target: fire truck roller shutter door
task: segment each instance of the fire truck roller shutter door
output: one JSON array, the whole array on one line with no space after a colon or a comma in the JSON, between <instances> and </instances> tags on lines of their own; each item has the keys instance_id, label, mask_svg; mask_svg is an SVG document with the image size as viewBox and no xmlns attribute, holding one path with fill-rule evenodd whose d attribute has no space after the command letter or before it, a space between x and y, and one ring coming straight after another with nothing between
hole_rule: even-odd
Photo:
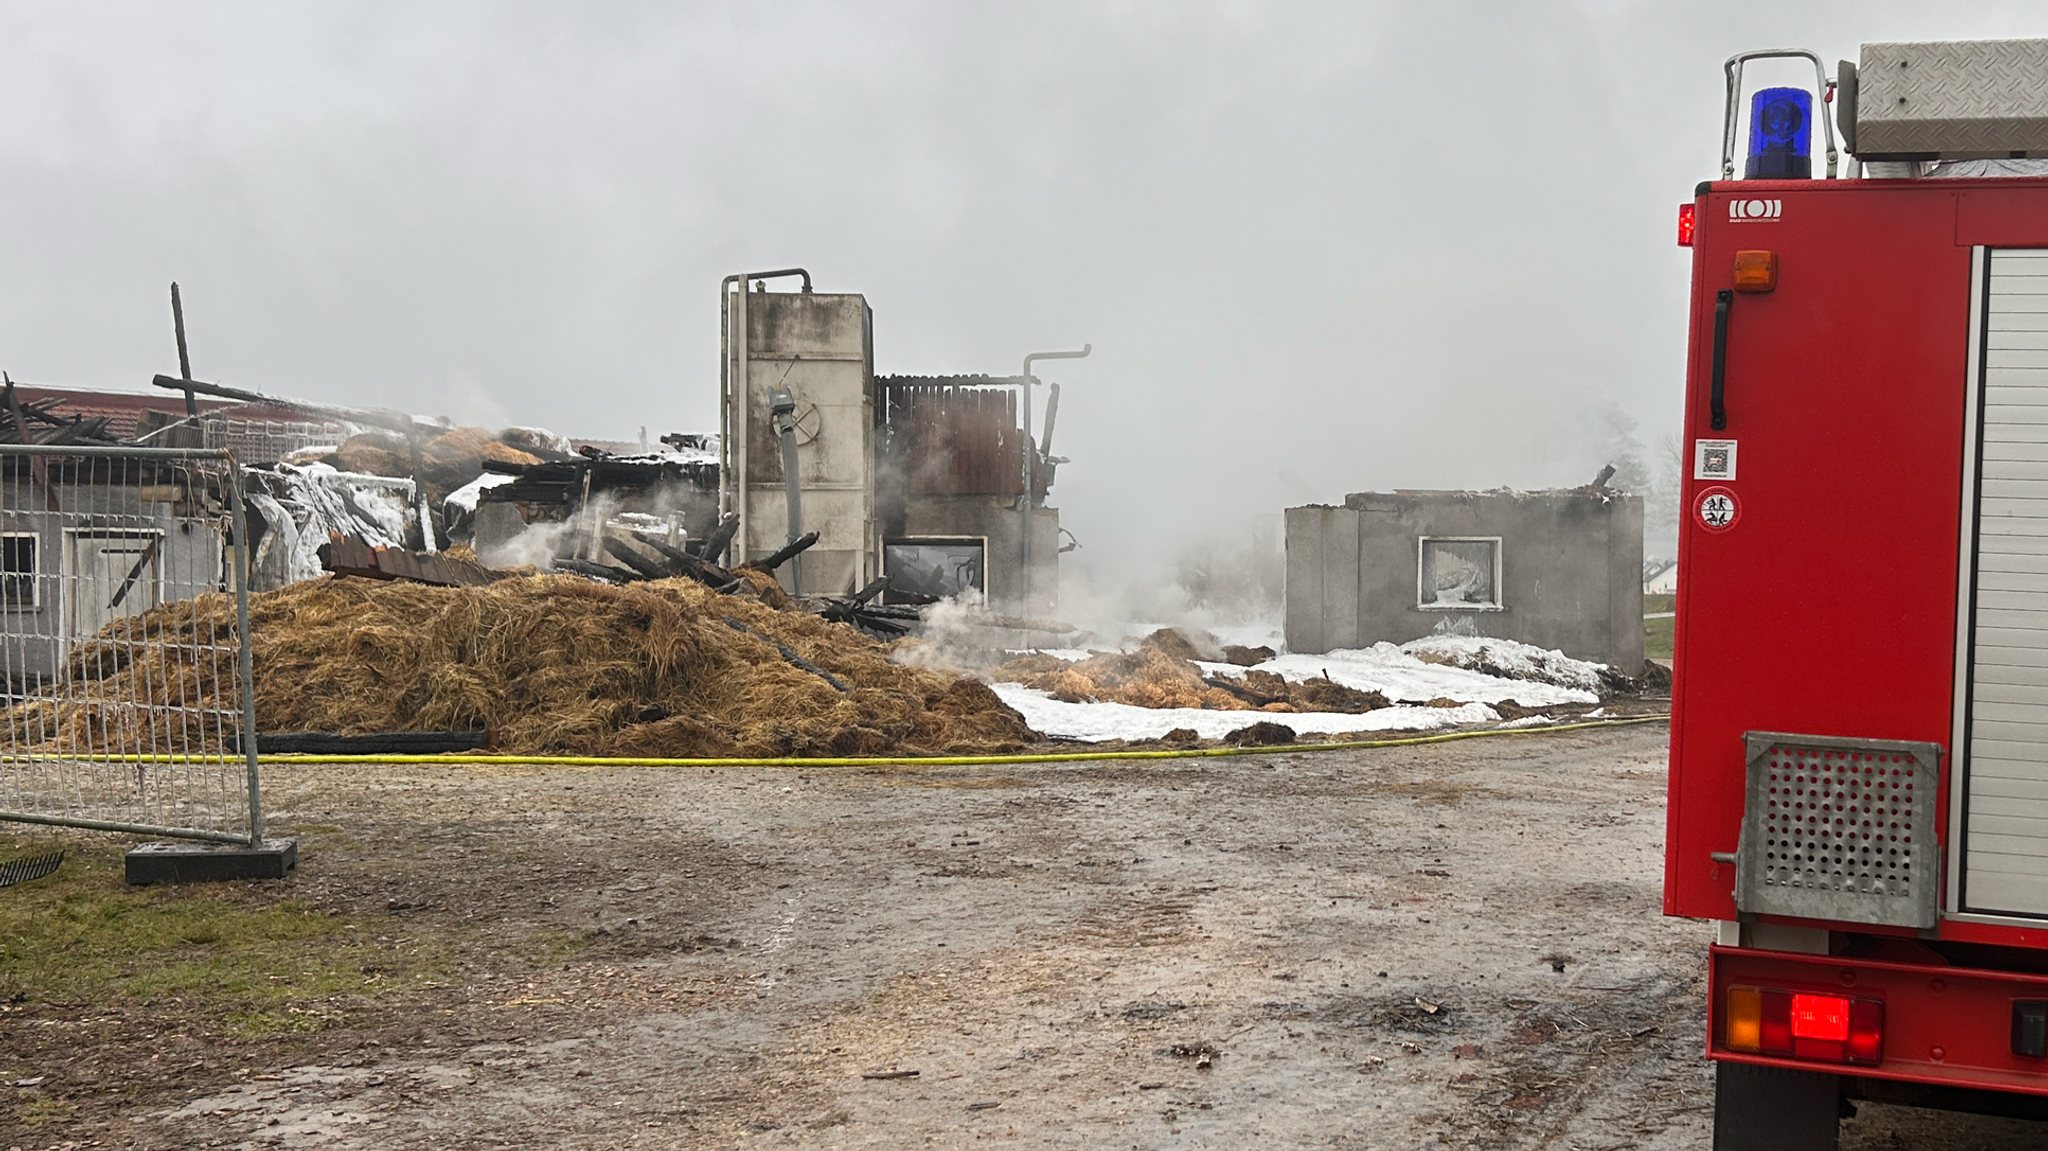
<instances>
[{"instance_id":1,"label":"fire truck roller shutter door","mask_svg":"<svg viewBox=\"0 0 2048 1151\"><path fill-rule=\"evenodd\" d=\"M1992 250L1986 292L1972 632L1962 896L1969 910L2048 917L2048 250Z\"/></svg>"}]
</instances>

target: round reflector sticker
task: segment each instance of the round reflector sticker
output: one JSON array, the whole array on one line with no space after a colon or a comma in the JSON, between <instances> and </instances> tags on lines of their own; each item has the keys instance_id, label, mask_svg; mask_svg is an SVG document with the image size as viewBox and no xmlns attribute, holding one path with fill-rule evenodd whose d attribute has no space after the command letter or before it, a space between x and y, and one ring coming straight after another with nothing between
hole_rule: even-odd
<instances>
[{"instance_id":1,"label":"round reflector sticker","mask_svg":"<svg viewBox=\"0 0 2048 1151\"><path fill-rule=\"evenodd\" d=\"M1696 503L1696 516L1701 526L1711 531L1725 531L1731 528L1740 520L1740 510L1734 493L1728 488L1716 486L1708 488L1701 492Z\"/></svg>"}]
</instances>

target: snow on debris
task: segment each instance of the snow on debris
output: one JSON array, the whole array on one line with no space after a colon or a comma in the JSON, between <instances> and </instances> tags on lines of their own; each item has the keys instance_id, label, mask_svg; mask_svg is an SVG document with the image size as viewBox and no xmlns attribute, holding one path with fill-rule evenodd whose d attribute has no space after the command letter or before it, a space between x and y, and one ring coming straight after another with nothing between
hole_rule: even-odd
<instances>
[{"instance_id":1,"label":"snow on debris","mask_svg":"<svg viewBox=\"0 0 2048 1151\"><path fill-rule=\"evenodd\" d=\"M1533 680L1510 679L1451 664L1422 659L1393 644L1382 642L1369 649L1342 649L1320 654L1286 654L1256 665L1257 670L1272 672L1296 683L1326 676L1336 684L1362 691L1378 691L1392 701L1418 703L1447 698L1461 702L1497 703L1508 699L1532 707L1571 703L1597 703L1597 690ZM1234 675L1246 670L1231 665L1205 662L1199 664L1208 675ZM1484 641L1489 647L1502 641Z\"/></svg>"},{"instance_id":2,"label":"snow on debris","mask_svg":"<svg viewBox=\"0 0 2048 1151\"><path fill-rule=\"evenodd\" d=\"M1217 738L1261 720L1284 724L1299 733L1410 730L1502 721L1492 705L1510 701L1524 707L1598 703L1609 670L1604 665L1573 659L1558 652L1512 641L1479 637L1433 636L1403 645L1382 642L1371 647L1314 654L1284 654L1254 666L1296 683L1325 678L1346 688L1382 694L1395 705L1357 714L1142 707L1112 701L1064 702L1018 683L998 682L990 686L1035 729L1055 737L1088 740L1153 740L1176 728L1190 728L1203 738ZM1238 678L1249 669L1231 664L1198 660L1194 663L1205 676ZM1040 649L1038 653L1074 663L1097 653L1081 649ZM1555 720L1537 715L1514 726L1534 726Z\"/></svg>"},{"instance_id":3,"label":"snow on debris","mask_svg":"<svg viewBox=\"0 0 2048 1151\"><path fill-rule=\"evenodd\" d=\"M1014 655L1044 655L1071 663L1087 659L1099 652L1095 650L1078 648L1033 648L1004 653L1006 657Z\"/></svg>"},{"instance_id":4,"label":"snow on debris","mask_svg":"<svg viewBox=\"0 0 2048 1151\"><path fill-rule=\"evenodd\" d=\"M448 494L443 501L444 507L458 512L473 514L478 510L481 500L481 493L486 489L513 482L519 477L514 475L490 472L483 472L476 479Z\"/></svg>"},{"instance_id":5,"label":"snow on debris","mask_svg":"<svg viewBox=\"0 0 2048 1151\"><path fill-rule=\"evenodd\" d=\"M663 444L642 451L613 454L603 457L610 462L652 464L716 464L721 461L717 435L692 436L693 440L702 441L703 447L691 442L679 445Z\"/></svg>"},{"instance_id":6,"label":"snow on debris","mask_svg":"<svg viewBox=\"0 0 2048 1151\"><path fill-rule=\"evenodd\" d=\"M1407 643L1400 650L1426 662L1438 662L1516 681L1533 681L1596 694L1601 690L1609 669L1603 664L1573 659L1558 651L1513 641L1478 637L1437 635Z\"/></svg>"},{"instance_id":7,"label":"snow on debris","mask_svg":"<svg viewBox=\"0 0 2048 1151\"><path fill-rule=\"evenodd\" d=\"M1299 734L1428 730L1459 725L1499 722L1500 714L1481 702L1452 707L1389 707L1358 714L1318 712L1274 713L1252 710L1233 711L1186 708L1146 708L1114 702L1064 703L1044 692L1013 683L1000 682L989 685L1004 702L1017 710L1033 729L1051 737L1089 741L1157 739L1178 728L1192 729L1203 739L1217 739L1261 721L1283 724Z\"/></svg>"}]
</instances>

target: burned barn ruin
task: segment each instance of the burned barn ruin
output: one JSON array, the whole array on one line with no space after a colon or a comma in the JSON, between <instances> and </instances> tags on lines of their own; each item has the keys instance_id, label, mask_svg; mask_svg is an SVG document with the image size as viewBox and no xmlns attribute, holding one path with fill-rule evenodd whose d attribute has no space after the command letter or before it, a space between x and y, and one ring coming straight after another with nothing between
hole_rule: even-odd
<instances>
[{"instance_id":1,"label":"burned barn ruin","mask_svg":"<svg viewBox=\"0 0 2048 1151\"><path fill-rule=\"evenodd\" d=\"M1058 510L1045 502L1060 459L1048 453L1058 405L1056 384L1048 389L1043 440L1030 434L1031 375L997 376L877 376L873 368L873 313L861 295L813 293L806 274L800 292L771 292L735 277L725 295L725 351L721 393L725 427L720 506L738 517L737 560L761 557L814 530L821 537L781 578L800 593L846 593L885 578L890 602L917 603L952 597L979 599L1003 610L1028 615L1050 609L1058 600L1058 555L1064 550Z\"/></svg>"},{"instance_id":2,"label":"burned barn ruin","mask_svg":"<svg viewBox=\"0 0 2048 1151\"><path fill-rule=\"evenodd\" d=\"M398 413L289 399L192 379L181 355L181 375L153 377L154 390L129 393L23 385L0 389L0 441L32 445L232 452L246 509L251 591L273 589L342 569L389 578L392 563L413 578L470 578L463 564L573 571L616 582L681 574L730 590L735 570L751 563L773 571L781 589L829 615L894 635L921 605L949 599L984 603L1011 618L1039 616L1057 603L1059 554L1074 547L1046 498L1062 459L1049 453L1060 401L1057 383L1043 390L1043 437L1032 437L1033 360L1086 353L1042 353L1026 358L1022 375L876 376L872 312L860 294L813 293L806 272L728 278L721 294L725 325L719 433L673 433L635 444L572 440L534 428L479 429ZM0 580L21 632L50 641L12 655L15 673L46 674L74 638L95 633L110 619L226 584L228 529L216 505L158 478L161 466L135 462L66 474L64 490L121 519L120 531L39 526L39 519L79 514L55 505L36 475L10 473L0 487L0 507L18 526L0 540ZM97 610L58 589L123 563L133 587ZM802 275L802 290L768 292L765 280ZM467 545L451 566L435 554Z\"/></svg>"},{"instance_id":3,"label":"burned barn ruin","mask_svg":"<svg viewBox=\"0 0 2048 1151\"><path fill-rule=\"evenodd\" d=\"M695 540L697 553L717 534L718 463L715 436L678 434L663 437L663 448L617 455L586 444L572 454L553 452L538 462L484 460L478 480L450 497L446 512L452 535L471 540L479 556L492 560L543 562L549 557L604 559L607 529L615 535L654 535L673 547ZM521 550L522 539L538 544Z\"/></svg>"},{"instance_id":4,"label":"burned barn ruin","mask_svg":"<svg viewBox=\"0 0 2048 1151\"><path fill-rule=\"evenodd\" d=\"M1031 434L1032 361L1083 353L1041 353L1027 358L1023 375L878 376L874 369L873 311L860 294L813 292L806 272L793 270L726 279L721 301L720 432L662 436L659 449L605 450L587 444L574 454L525 463L484 460L482 476L446 501L450 538L470 539L486 562L663 565L677 551L725 570L797 549L775 566L781 587L797 596L864 596L900 606L960 598L1029 617L1057 604L1059 555L1075 546L1046 499L1062 459L1049 453L1058 410L1059 385L1045 388L1043 436ZM767 279L803 278L800 291L768 291Z\"/></svg>"},{"instance_id":5,"label":"burned barn ruin","mask_svg":"<svg viewBox=\"0 0 2048 1151\"><path fill-rule=\"evenodd\" d=\"M1643 662L1642 603L1643 499L1596 484L1572 490L1412 491L1349 494L1341 506L1312 505L1286 509L1285 640L1290 651L1312 653L1404 642L1437 632L1508 639L1556 650L1633 674Z\"/></svg>"},{"instance_id":6,"label":"burned barn ruin","mask_svg":"<svg viewBox=\"0 0 2048 1151\"><path fill-rule=\"evenodd\" d=\"M1020 380L979 376L916 377L892 376L877 379L882 435L879 443L878 516L881 532L881 571L890 578L889 597L901 603L979 593L992 602L1021 607L1028 600L1046 606L1057 596L1057 556L1061 548L1058 510L1044 504L1058 460L1040 450L1032 500L1023 500L1025 447L1019 425ZM1053 384L1047 407L1047 444L1057 414L1058 386ZM1027 590L1022 573L1029 562L1032 586ZM1024 538L1028 531L1032 544L1027 562Z\"/></svg>"}]
</instances>

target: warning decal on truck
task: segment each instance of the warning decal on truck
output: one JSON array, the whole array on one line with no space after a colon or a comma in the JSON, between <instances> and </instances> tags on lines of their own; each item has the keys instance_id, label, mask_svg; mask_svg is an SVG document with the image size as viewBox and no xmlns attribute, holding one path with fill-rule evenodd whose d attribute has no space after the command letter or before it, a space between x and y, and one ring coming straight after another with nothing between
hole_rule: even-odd
<instances>
[{"instance_id":1,"label":"warning decal on truck","mask_svg":"<svg viewBox=\"0 0 2048 1151\"><path fill-rule=\"evenodd\" d=\"M1740 510L1734 493L1727 488L1718 486L1705 489L1700 494L1696 503L1696 515L1701 526L1711 531L1724 531L1733 527L1739 520Z\"/></svg>"}]
</instances>

